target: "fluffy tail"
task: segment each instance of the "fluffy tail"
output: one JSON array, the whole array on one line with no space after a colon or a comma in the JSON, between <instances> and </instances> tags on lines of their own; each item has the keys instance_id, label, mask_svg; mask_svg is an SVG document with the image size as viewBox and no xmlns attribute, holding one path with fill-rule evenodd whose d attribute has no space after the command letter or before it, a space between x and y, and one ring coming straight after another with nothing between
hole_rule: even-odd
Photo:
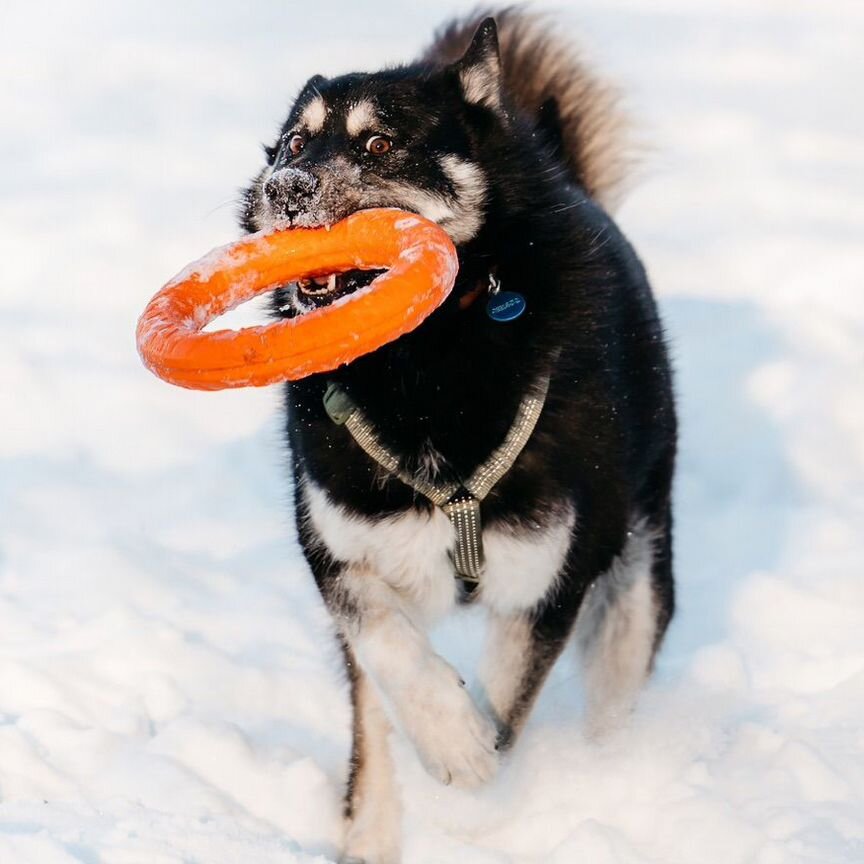
<instances>
[{"instance_id":1,"label":"fluffy tail","mask_svg":"<svg viewBox=\"0 0 864 864\"><path fill-rule=\"evenodd\" d=\"M623 186L633 164L628 121L619 107L620 96L617 90L594 76L579 58L577 49L559 33L548 17L514 7L497 11L480 11L444 26L421 59L435 65L453 64L462 57L480 23L487 17L493 17L497 25L504 86L511 104L549 132L551 140L559 142L561 158L573 178L596 200L609 209L615 207L623 193Z\"/></svg>"}]
</instances>

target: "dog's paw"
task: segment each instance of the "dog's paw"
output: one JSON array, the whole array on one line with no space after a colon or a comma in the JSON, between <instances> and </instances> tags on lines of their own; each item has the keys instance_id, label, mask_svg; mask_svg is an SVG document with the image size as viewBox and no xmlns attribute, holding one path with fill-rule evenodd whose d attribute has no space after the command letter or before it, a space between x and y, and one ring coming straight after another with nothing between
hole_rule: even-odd
<instances>
[{"instance_id":1,"label":"dog's paw","mask_svg":"<svg viewBox=\"0 0 864 864\"><path fill-rule=\"evenodd\" d=\"M465 788L475 787L490 780L496 772L498 763L496 748L497 731L492 723L480 712L455 670L437 657L432 672L419 676L415 684L404 696L399 713L405 733L413 743L426 770L444 784Z\"/></svg>"},{"instance_id":2,"label":"dog's paw","mask_svg":"<svg viewBox=\"0 0 864 864\"><path fill-rule=\"evenodd\" d=\"M401 858L399 847L399 821L392 812L376 812L367 812L364 817L348 823L340 864L400 864Z\"/></svg>"}]
</instances>

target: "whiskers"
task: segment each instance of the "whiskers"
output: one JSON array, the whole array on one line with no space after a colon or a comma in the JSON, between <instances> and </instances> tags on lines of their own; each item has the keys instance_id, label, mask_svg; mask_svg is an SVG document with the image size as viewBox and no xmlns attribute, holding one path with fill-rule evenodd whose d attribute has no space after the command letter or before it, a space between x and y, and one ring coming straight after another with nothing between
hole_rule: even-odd
<instances>
[{"instance_id":1,"label":"whiskers","mask_svg":"<svg viewBox=\"0 0 864 864\"><path fill-rule=\"evenodd\" d=\"M205 212L202 217L204 219L208 219L218 212L229 206L237 208L243 206L243 199L234 197L226 200L218 204L211 209Z\"/></svg>"}]
</instances>

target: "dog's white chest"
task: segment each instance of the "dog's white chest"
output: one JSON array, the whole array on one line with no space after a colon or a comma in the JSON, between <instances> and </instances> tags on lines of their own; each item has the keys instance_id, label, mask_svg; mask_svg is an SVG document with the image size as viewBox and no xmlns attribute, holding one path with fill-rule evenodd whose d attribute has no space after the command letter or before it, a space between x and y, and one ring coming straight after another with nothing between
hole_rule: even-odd
<instances>
[{"instance_id":1,"label":"dog's white chest","mask_svg":"<svg viewBox=\"0 0 864 864\"><path fill-rule=\"evenodd\" d=\"M433 619L443 615L455 604L458 592L451 559L456 534L447 516L437 508L427 514L413 512L376 520L355 516L331 501L324 490L308 480L302 485L312 524L331 554L340 561L361 566L370 578L379 578L407 597L426 618ZM563 507L558 515L545 525L511 530L494 527L483 530L485 561L479 596L481 602L498 612L507 613L531 608L549 591L559 574L569 547L575 515L571 507Z\"/></svg>"}]
</instances>

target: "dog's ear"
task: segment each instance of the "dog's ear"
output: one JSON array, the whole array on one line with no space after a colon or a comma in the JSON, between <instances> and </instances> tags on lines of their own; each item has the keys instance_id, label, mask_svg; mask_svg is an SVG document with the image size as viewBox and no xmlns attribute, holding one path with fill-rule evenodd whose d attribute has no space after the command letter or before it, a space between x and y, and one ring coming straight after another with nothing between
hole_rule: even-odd
<instances>
[{"instance_id":1,"label":"dog's ear","mask_svg":"<svg viewBox=\"0 0 864 864\"><path fill-rule=\"evenodd\" d=\"M321 85L326 84L328 80L324 75L316 74L309 79L303 87L301 91L301 95L305 95L308 91L317 92Z\"/></svg>"},{"instance_id":2,"label":"dog's ear","mask_svg":"<svg viewBox=\"0 0 864 864\"><path fill-rule=\"evenodd\" d=\"M320 95L320 88L328 82L327 78L319 74L310 77L300 90L295 101L295 108L300 105L308 102Z\"/></svg>"},{"instance_id":3,"label":"dog's ear","mask_svg":"<svg viewBox=\"0 0 864 864\"><path fill-rule=\"evenodd\" d=\"M482 105L497 112L501 111L501 67L496 22L489 16L480 24L470 45L456 67L465 100L472 104Z\"/></svg>"}]
</instances>

